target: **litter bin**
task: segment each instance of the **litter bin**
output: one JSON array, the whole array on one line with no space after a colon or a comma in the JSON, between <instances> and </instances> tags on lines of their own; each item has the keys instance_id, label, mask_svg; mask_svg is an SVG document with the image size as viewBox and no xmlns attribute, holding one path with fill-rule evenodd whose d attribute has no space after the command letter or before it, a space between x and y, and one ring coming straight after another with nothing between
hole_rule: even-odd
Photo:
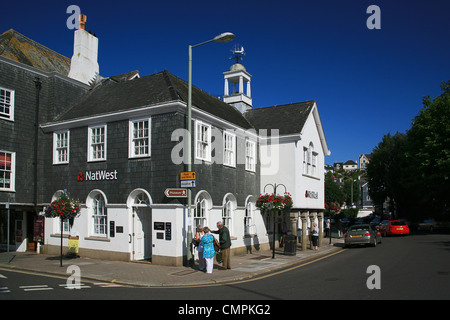
<instances>
[{"instance_id":1,"label":"litter bin","mask_svg":"<svg viewBox=\"0 0 450 320\"><path fill-rule=\"evenodd\" d=\"M286 235L284 245L284 254L287 255L295 256L296 255L297 243L297 236L291 235Z\"/></svg>"}]
</instances>

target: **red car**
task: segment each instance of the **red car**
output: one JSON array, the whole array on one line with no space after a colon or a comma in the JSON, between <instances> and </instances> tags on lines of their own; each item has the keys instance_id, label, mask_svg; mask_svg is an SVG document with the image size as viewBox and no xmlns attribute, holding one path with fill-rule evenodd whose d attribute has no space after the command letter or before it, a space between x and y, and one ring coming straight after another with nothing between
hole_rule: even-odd
<instances>
[{"instance_id":1,"label":"red car","mask_svg":"<svg viewBox=\"0 0 450 320\"><path fill-rule=\"evenodd\" d=\"M393 235L408 235L410 231L408 226L405 221L399 220L384 220L379 227L379 231L384 235L382 236Z\"/></svg>"}]
</instances>

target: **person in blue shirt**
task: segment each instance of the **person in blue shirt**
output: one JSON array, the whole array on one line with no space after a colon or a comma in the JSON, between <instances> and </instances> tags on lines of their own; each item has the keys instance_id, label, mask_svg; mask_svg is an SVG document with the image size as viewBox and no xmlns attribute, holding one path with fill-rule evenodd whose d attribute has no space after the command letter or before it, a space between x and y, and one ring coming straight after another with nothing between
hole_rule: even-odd
<instances>
[{"instance_id":1,"label":"person in blue shirt","mask_svg":"<svg viewBox=\"0 0 450 320\"><path fill-rule=\"evenodd\" d=\"M210 232L209 228L205 226L203 229L204 236L201 239L200 244L203 248L203 258L205 259L206 263L206 273L212 273L213 268L214 264L214 258L215 252L213 242L214 244L214 238L212 234Z\"/></svg>"}]
</instances>

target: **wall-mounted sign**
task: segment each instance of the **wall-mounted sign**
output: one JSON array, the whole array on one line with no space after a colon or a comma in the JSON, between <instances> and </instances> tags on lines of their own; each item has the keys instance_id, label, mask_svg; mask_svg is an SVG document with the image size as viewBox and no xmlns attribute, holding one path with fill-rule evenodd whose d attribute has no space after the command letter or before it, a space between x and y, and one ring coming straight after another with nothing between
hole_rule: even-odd
<instances>
[{"instance_id":1,"label":"wall-mounted sign","mask_svg":"<svg viewBox=\"0 0 450 320\"><path fill-rule=\"evenodd\" d=\"M190 172L181 172L180 175L180 180L195 180L196 178L196 172L192 171L188 171Z\"/></svg>"},{"instance_id":2,"label":"wall-mounted sign","mask_svg":"<svg viewBox=\"0 0 450 320\"><path fill-rule=\"evenodd\" d=\"M183 188L195 188L196 186L196 180L183 180L181 181L180 182L180 187Z\"/></svg>"},{"instance_id":3,"label":"wall-mounted sign","mask_svg":"<svg viewBox=\"0 0 450 320\"><path fill-rule=\"evenodd\" d=\"M172 188L168 188L170 189L166 189L164 193L165 194L167 198L186 198L187 196L187 191L186 189Z\"/></svg>"},{"instance_id":4,"label":"wall-mounted sign","mask_svg":"<svg viewBox=\"0 0 450 320\"><path fill-rule=\"evenodd\" d=\"M318 199L318 192L314 191L312 191L306 190L305 195L306 198L317 199Z\"/></svg>"},{"instance_id":5,"label":"wall-mounted sign","mask_svg":"<svg viewBox=\"0 0 450 320\"><path fill-rule=\"evenodd\" d=\"M79 172L77 176L77 181L81 182L86 180L87 181L94 181L113 180L117 180L117 174L118 174L117 170L111 171L103 170L100 170L96 171L86 171L84 176L83 172Z\"/></svg>"}]
</instances>

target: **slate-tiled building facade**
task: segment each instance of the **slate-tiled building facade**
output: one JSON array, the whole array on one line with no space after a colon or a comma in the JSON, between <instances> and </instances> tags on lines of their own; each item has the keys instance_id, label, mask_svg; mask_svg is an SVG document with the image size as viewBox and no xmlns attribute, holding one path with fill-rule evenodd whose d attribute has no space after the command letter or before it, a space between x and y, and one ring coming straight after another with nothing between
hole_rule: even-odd
<instances>
[{"instance_id":1,"label":"slate-tiled building facade","mask_svg":"<svg viewBox=\"0 0 450 320\"><path fill-rule=\"evenodd\" d=\"M45 150L49 144L41 130L36 131L36 126L50 120L88 90L87 86L64 76L71 62L47 48L12 30L0 35L0 193L1 212L0 219L1 230L0 237L0 246L5 250L7 242L7 214L6 203L10 203L10 241L12 249L26 250L28 242L33 242L33 225L37 214L48 201L45 197ZM42 58L32 60L37 56ZM37 114L37 105L39 110Z\"/></svg>"},{"instance_id":2,"label":"slate-tiled building facade","mask_svg":"<svg viewBox=\"0 0 450 320\"><path fill-rule=\"evenodd\" d=\"M81 213L72 226L55 219L45 219L44 251L58 254L62 226L65 247L70 235L79 237L80 255L109 259L132 260L151 259L154 264L181 265L187 254L187 226L207 225L214 228L217 221L224 221L231 231L233 253L251 251L269 245L273 232L273 217L256 209L255 202L267 182L282 183L288 186L296 203L290 215L276 219L287 222L294 234L298 228L306 229L303 216L315 221L323 207L323 157L329 154L315 101L270 108L252 110L249 87L250 75L238 62L226 74L226 81L240 82L240 72L245 72L249 92L233 92L226 103L194 87L193 92L192 152L197 186L193 189L192 216L188 217L186 198L167 198L165 189L180 187L180 172L186 171L187 107L187 83L166 70L143 78L136 72L105 78L98 76L85 83L69 78L64 58L14 31L10 31L0 36L0 53L6 53L0 60L0 86L14 93L15 120L0 118L2 139L0 151L13 153L15 158L15 190L0 189L0 203L10 202L17 212L15 222L27 211L26 233L30 234L42 208L65 190L81 201ZM275 113L281 124L279 146L289 157L282 155L278 171L263 175L261 148L268 140L257 132L261 129L273 129ZM39 66L23 54L11 58L11 46L24 41L46 52ZM38 146L36 167L30 158L34 144ZM38 131L32 116L39 109ZM27 242L11 237L16 247ZM3 224L6 208L1 206ZM91 37L83 30L77 30L85 37ZM59 64L52 65L52 54ZM33 242L33 235L28 235L28 242ZM37 77L41 88L36 90ZM13 225L11 232L18 232ZM37 131L38 143L34 143Z\"/></svg>"}]
</instances>

